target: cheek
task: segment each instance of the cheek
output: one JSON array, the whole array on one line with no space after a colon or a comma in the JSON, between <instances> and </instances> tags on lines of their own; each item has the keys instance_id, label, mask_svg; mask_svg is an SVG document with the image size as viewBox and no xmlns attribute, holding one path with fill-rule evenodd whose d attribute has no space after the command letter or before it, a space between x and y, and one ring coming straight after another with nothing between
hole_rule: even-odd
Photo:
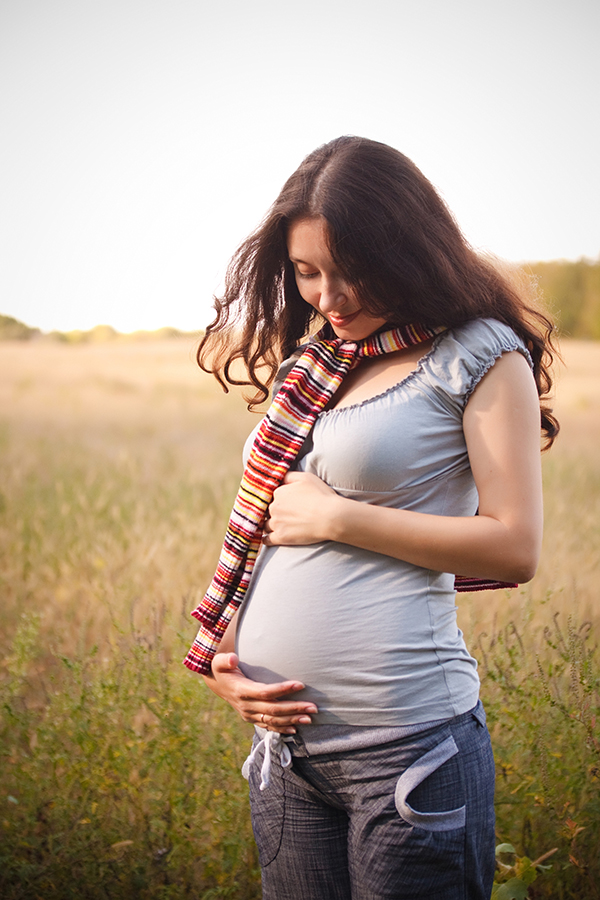
<instances>
[{"instance_id":1,"label":"cheek","mask_svg":"<svg viewBox=\"0 0 600 900\"><path fill-rule=\"evenodd\" d=\"M306 283L297 284L298 290L303 300L313 307L318 308L318 304L319 296L317 292Z\"/></svg>"}]
</instances>

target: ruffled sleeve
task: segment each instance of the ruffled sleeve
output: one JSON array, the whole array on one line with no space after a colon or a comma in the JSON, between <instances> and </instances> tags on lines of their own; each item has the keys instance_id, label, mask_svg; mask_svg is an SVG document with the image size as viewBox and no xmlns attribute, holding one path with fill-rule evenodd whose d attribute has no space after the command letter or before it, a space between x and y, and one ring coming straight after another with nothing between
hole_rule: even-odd
<instances>
[{"instance_id":1,"label":"ruffled sleeve","mask_svg":"<svg viewBox=\"0 0 600 900\"><path fill-rule=\"evenodd\" d=\"M494 319L477 319L450 330L441 336L435 353L431 354L426 376L439 401L456 413L462 414L469 398L483 377L503 353L517 351L523 355L533 370L533 363L530 354L521 338L508 326Z\"/></svg>"}]
</instances>

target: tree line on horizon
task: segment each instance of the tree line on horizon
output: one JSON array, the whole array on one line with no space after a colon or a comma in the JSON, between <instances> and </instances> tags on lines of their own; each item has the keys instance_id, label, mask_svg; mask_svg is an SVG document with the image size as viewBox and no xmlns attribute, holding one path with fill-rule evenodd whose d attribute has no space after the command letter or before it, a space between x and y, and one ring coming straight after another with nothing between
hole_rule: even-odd
<instances>
[{"instance_id":1,"label":"tree line on horizon","mask_svg":"<svg viewBox=\"0 0 600 900\"><path fill-rule=\"evenodd\" d=\"M168 326L163 327L153 331L145 330L139 330L129 333L120 333L110 325L100 324L89 330L53 331L46 333L36 327L31 327L13 317L0 314L0 340L17 340L21 341L48 340L66 344L99 343L105 343L115 341L138 342L186 337L197 339L202 331L187 332Z\"/></svg>"},{"instance_id":2,"label":"tree line on horizon","mask_svg":"<svg viewBox=\"0 0 600 900\"><path fill-rule=\"evenodd\" d=\"M596 261L581 259L575 262L567 261L553 261L532 263L524 266L525 271L531 273L537 281L544 305L557 324L561 336L582 339L600 340L600 258Z\"/></svg>"},{"instance_id":3,"label":"tree line on horizon","mask_svg":"<svg viewBox=\"0 0 600 900\"><path fill-rule=\"evenodd\" d=\"M585 259L574 261L560 260L525 264L522 268L525 274L531 276L536 280L543 304L555 321L562 336L580 339L600 340L600 257L596 262ZM200 332L186 332L170 327L164 327L154 331L136 331L129 334L121 334L109 325L99 325L87 331L77 330L64 332L56 331L45 334L39 328L31 327L8 315L0 315L0 340L18 340L49 339L69 344L96 343L117 340L127 340L136 341L182 337L198 338Z\"/></svg>"}]
</instances>

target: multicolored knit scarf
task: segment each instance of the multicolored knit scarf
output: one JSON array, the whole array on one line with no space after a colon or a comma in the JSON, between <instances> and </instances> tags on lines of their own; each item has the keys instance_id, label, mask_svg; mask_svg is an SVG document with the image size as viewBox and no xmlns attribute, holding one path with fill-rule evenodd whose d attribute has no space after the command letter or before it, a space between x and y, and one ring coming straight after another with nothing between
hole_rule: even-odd
<instances>
[{"instance_id":1,"label":"multicolored knit scarf","mask_svg":"<svg viewBox=\"0 0 600 900\"><path fill-rule=\"evenodd\" d=\"M287 377L260 426L252 447L230 518L216 572L202 602L192 614L202 625L184 663L187 667L203 674L209 673L212 660L228 625L245 596L260 547L266 511L272 499L274 490L280 485L300 450L314 423L349 371L357 366L364 357L373 357L403 349L430 339L446 329L442 327L431 329L413 324L377 334L358 342L323 338L323 331L307 347ZM455 589L467 591L513 586L505 583L456 578Z\"/></svg>"}]
</instances>

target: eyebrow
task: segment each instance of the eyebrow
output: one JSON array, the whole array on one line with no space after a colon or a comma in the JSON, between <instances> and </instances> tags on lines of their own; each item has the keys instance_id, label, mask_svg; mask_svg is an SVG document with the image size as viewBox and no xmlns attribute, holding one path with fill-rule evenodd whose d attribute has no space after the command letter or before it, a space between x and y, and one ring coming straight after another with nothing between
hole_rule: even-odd
<instances>
[{"instance_id":1,"label":"eyebrow","mask_svg":"<svg viewBox=\"0 0 600 900\"><path fill-rule=\"evenodd\" d=\"M311 264L301 259L295 257L289 256L290 261L294 263L308 265L310 266Z\"/></svg>"}]
</instances>

